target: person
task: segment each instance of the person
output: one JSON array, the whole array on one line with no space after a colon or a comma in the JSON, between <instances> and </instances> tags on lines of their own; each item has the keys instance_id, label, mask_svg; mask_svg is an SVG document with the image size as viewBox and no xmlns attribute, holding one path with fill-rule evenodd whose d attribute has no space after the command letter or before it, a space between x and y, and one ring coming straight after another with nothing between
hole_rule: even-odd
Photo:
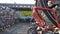
<instances>
[{"instance_id":1,"label":"person","mask_svg":"<svg viewBox=\"0 0 60 34\"><path fill-rule=\"evenodd\" d=\"M32 18L31 17L30 22L35 22L35 20L36 19Z\"/></svg>"},{"instance_id":2,"label":"person","mask_svg":"<svg viewBox=\"0 0 60 34\"><path fill-rule=\"evenodd\" d=\"M35 24L35 19L33 18L30 19L30 23L33 27Z\"/></svg>"}]
</instances>

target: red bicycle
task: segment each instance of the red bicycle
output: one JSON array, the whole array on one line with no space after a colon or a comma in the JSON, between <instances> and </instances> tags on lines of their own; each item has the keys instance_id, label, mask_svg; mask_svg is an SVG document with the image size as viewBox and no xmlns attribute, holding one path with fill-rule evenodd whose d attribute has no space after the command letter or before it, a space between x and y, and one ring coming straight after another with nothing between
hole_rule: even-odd
<instances>
[{"instance_id":1,"label":"red bicycle","mask_svg":"<svg viewBox=\"0 0 60 34\"><path fill-rule=\"evenodd\" d=\"M60 1L59 0L35 0L36 2L34 8L33 8L33 16L37 24L38 24L39 27L36 28L36 29L34 29L34 30L32 29L31 31L33 30L33 31L36 31L34 34L36 33L36 34L42 34L42 33L38 33L40 31L40 32L44 30L45 32L46 30L52 30L52 31L55 31L53 29L55 29L55 27L57 27L60 28L60 22L59 21L60 20L59 7L60 6L59 2L60 3ZM49 19L50 22L52 22L54 24L54 26L49 26L49 27L45 25L47 24L48 21L46 20L46 17ZM43 16L45 15L46 17ZM45 14L43 15L43 14ZM38 29L38 30L37 30ZM29 31L28 31L29 32ZM36 32L37 32L37 33ZM29 33L28 33L29 34ZM44 33L45 34L45 33ZM53 34L53 33L52 34Z\"/></svg>"}]
</instances>

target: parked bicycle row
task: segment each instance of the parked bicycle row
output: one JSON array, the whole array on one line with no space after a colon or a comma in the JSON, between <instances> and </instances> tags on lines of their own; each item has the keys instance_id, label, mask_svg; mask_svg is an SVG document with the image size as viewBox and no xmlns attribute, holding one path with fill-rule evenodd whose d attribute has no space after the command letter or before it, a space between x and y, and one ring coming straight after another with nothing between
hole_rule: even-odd
<instances>
[{"instance_id":1,"label":"parked bicycle row","mask_svg":"<svg viewBox=\"0 0 60 34\"><path fill-rule=\"evenodd\" d=\"M10 10L5 10L7 9L3 10L0 10L0 29L6 29L4 28L9 27L14 24L15 21L14 16L14 10L8 9Z\"/></svg>"}]
</instances>

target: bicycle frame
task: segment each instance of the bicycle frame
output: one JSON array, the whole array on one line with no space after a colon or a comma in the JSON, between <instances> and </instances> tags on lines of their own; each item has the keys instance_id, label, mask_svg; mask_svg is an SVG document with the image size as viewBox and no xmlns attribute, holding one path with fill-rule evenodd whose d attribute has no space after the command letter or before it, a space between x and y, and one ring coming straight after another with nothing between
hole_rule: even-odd
<instances>
[{"instance_id":1,"label":"bicycle frame","mask_svg":"<svg viewBox=\"0 0 60 34\"><path fill-rule=\"evenodd\" d=\"M57 17L56 12L52 9L47 8L39 7L34 6L33 13L34 17L33 15L34 19L36 19L37 23L38 21L41 28L43 26L42 23L42 22L46 23L46 21L44 21L44 19L40 17L41 15L39 17L37 9L38 10L49 10L53 15L57 24L58 28L60 28L60 25ZM51 29L49 28L45 28L45 30ZM54 27L53 27L51 28L56 28Z\"/></svg>"}]
</instances>

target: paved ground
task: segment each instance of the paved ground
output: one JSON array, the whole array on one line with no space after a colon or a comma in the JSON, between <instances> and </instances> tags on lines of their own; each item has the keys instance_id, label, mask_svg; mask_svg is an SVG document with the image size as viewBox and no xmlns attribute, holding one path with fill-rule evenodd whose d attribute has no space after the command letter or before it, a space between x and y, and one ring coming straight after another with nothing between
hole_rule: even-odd
<instances>
[{"instance_id":1,"label":"paved ground","mask_svg":"<svg viewBox=\"0 0 60 34\"><path fill-rule=\"evenodd\" d=\"M29 29L29 23L20 23L18 24L13 26L9 28L2 32L0 32L0 34L27 34L27 30Z\"/></svg>"}]
</instances>

